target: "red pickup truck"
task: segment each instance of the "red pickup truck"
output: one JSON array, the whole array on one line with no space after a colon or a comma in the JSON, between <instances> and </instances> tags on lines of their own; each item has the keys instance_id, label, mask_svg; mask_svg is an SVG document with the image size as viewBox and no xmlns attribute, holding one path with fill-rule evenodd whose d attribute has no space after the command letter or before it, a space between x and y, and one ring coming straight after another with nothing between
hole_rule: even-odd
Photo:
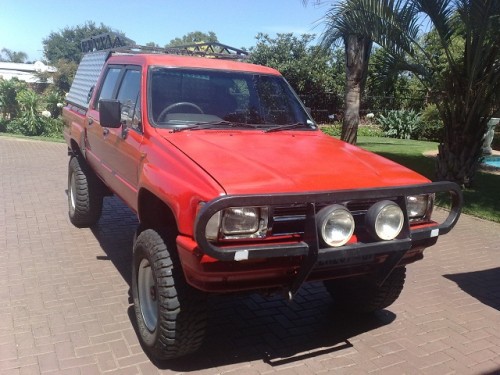
<instances>
[{"instance_id":1,"label":"red pickup truck","mask_svg":"<svg viewBox=\"0 0 500 375\"><path fill-rule=\"evenodd\" d=\"M305 281L321 280L339 307L353 311L370 312L387 307L397 299L403 287L406 265L422 258L424 249L436 243L438 236L451 230L460 215L462 195L458 185L448 182L431 182L417 173L381 157L323 134L285 79L276 70L239 61L244 52L215 44L221 51L212 53L188 48L168 51L123 49L90 52L83 57L63 111L65 123L64 135L69 148L68 200L70 221L79 228L98 225L104 196L116 194L136 213L140 222L133 247L132 292L140 340L151 356L165 359L178 357L194 351L201 345L206 325L208 294L248 291L282 291L290 300ZM434 195L446 191L451 203L448 217L440 223L432 219Z\"/></svg>"}]
</instances>

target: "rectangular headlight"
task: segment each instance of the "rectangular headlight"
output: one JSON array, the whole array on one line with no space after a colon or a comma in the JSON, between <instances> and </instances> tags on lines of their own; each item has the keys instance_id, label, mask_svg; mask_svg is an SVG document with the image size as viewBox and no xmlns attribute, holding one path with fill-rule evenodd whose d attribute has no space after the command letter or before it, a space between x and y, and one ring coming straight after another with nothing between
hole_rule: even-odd
<instances>
[{"instance_id":1,"label":"rectangular headlight","mask_svg":"<svg viewBox=\"0 0 500 375\"><path fill-rule=\"evenodd\" d=\"M421 194L423 195L407 196L407 211L410 221L424 221L429 220L432 212L434 200L434 194Z\"/></svg>"},{"instance_id":2,"label":"rectangular headlight","mask_svg":"<svg viewBox=\"0 0 500 375\"><path fill-rule=\"evenodd\" d=\"M225 209L223 213L222 226L222 231L224 235L231 235L250 234L255 233L259 229L260 219L259 209L256 207L236 207Z\"/></svg>"},{"instance_id":3,"label":"rectangular headlight","mask_svg":"<svg viewBox=\"0 0 500 375\"><path fill-rule=\"evenodd\" d=\"M214 214L207 224L206 231L206 238L213 241L219 239L240 239L263 238L266 236L268 228L268 221L269 211L268 207L231 207L218 212Z\"/></svg>"}]
</instances>

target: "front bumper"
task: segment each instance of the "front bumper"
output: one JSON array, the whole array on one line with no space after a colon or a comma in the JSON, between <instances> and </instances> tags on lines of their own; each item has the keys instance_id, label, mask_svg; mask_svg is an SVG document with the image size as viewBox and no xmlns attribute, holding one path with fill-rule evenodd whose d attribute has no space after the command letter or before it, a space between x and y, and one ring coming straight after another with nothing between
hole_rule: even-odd
<instances>
[{"instance_id":1,"label":"front bumper","mask_svg":"<svg viewBox=\"0 0 500 375\"><path fill-rule=\"evenodd\" d=\"M327 268L341 260L347 261L369 256L387 255L383 264L377 270L377 280L380 285L412 248L429 246L435 243L439 235L448 233L454 226L459 218L463 201L462 193L458 185L450 182L436 182L402 187L333 191L320 193L252 195L222 196L206 204L200 212L195 225L195 239L201 252L219 261L228 262L278 258L299 257L303 259L300 269L290 286L292 296L308 278L311 273L322 268ZM339 248L321 248L317 233L316 218L317 206L339 203L355 200L382 200L390 198L400 205L405 215L405 223L402 231L396 239L390 241L364 242L349 243ZM218 246L206 239L205 228L212 215L225 208L247 206L292 206L306 203L306 213L303 233L300 240L293 242L289 241L285 243L271 242ZM411 228L406 212L406 196L442 192L450 192L451 207L447 218L442 223Z\"/></svg>"}]
</instances>

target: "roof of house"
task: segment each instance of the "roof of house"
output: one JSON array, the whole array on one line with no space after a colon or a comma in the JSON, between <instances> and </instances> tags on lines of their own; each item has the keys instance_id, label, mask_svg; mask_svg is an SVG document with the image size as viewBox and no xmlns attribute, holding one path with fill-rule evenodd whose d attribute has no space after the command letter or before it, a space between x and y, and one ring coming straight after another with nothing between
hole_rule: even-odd
<instances>
[{"instance_id":1,"label":"roof of house","mask_svg":"<svg viewBox=\"0 0 500 375\"><path fill-rule=\"evenodd\" d=\"M47 72L52 73L57 71L56 67L49 66L40 61L35 61L37 62L27 64L23 63L4 62L0 62L0 78L8 80L15 77L23 81L30 83L41 83L40 79L35 73Z\"/></svg>"}]
</instances>

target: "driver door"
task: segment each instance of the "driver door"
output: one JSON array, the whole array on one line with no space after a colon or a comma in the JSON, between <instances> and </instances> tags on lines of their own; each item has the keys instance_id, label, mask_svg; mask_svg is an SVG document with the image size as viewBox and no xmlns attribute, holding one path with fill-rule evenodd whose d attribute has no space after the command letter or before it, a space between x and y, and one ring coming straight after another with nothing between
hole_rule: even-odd
<instances>
[{"instance_id":1,"label":"driver door","mask_svg":"<svg viewBox=\"0 0 500 375\"><path fill-rule=\"evenodd\" d=\"M119 99L121 106L121 118L122 128L110 129L106 139L107 150L106 157L113 174L113 181L116 185L115 192L135 210L137 205L137 195L139 179L139 171L143 158L141 151L143 139L141 100L140 90L141 86L141 69L137 66L126 66L117 90L115 99Z\"/></svg>"},{"instance_id":2,"label":"driver door","mask_svg":"<svg viewBox=\"0 0 500 375\"><path fill-rule=\"evenodd\" d=\"M141 68L137 66L115 65L108 67L101 90L89 113L89 122L87 134L87 153L89 161L113 192L122 198L133 210L137 207L136 197L138 186L138 171L142 158L140 151L143 139L142 130L142 116L140 99L141 75ZM100 126L98 104L100 99L119 99L121 106L121 128L108 128Z\"/></svg>"}]
</instances>

